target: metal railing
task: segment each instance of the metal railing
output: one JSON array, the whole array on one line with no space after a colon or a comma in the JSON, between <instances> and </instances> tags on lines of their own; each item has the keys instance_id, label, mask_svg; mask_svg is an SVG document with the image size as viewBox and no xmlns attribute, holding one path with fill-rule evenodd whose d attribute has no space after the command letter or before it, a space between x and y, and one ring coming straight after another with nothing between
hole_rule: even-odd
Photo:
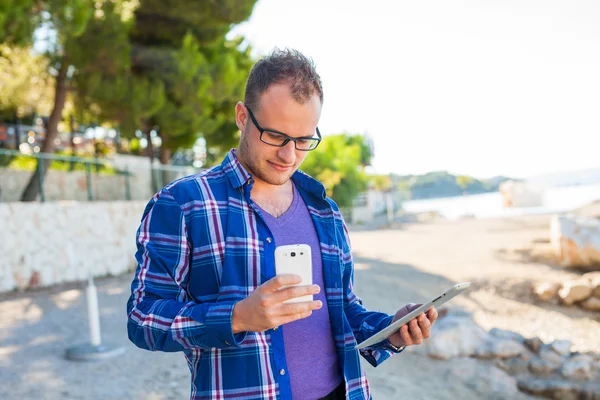
<instances>
[{"instance_id":1,"label":"metal railing","mask_svg":"<svg viewBox=\"0 0 600 400\"><path fill-rule=\"evenodd\" d=\"M125 160L113 155L110 159L89 158L58 154L38 153L25 154L19 151L0 148L0 202L20 201L26 186L36 185L37 199L42 202L49 201L76 200L80 201L117 200L147 200L162 187L176 179L198 172L197 168L164 165L157 163L151 164L148 158L143 157L125 156Z\"/></svg>"}]
</instances>

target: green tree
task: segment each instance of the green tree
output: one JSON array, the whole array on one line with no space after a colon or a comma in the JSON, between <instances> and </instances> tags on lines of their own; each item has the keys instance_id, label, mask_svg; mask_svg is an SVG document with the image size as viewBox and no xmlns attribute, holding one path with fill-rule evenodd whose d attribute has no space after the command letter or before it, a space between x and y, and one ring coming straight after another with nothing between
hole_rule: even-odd
<instances>
[{"instance_id":1,"label":"green tree","mask_svg":"<svg viewBox=\"0 0 600 400\"><path fill-rule=\"evenodd\" d=\"M0 42L9 45L26 45L34 43L33 32L37 29L40 35L45 33L47 37L44 55L47 59L49 71L55 78L55 85L51 111L46 126L46 134L44 142L41 148L42 153L52 153L54 149L54 141L58 132L58 125L62 118L62 113L66 102L71 61L73 54L69 45L73 38L80 36L84 31L94 12L94 0L50 0L42 2L19 0L0 7ZM39 187L37 183L40 178L40 168L36 168L21 197L22 201L34 201L39 191ZM43 175L50 164L46 161L41 163L41 170Z\"/></svg>"},{"instance_id":2,"label":"green tree","mask_svg":"<svg viewBox=\"0 0 600 400\"><path fill-rule=\"evenodd\" d=\"M161 140L159 159L163 163L169 162L171 153L181 147L190 147L200 135L205 137L209 149L222 151L234 142L237 130L231 116L236 101L242 98L245 79L252 65L249 47L242 48L242 39L226 40L225 37L233 24L241 22L249 17L256 0L234 1L230 0L217 2L209 1L185 2L174 0L161 1L153 0L142 0L135 12L136 22L130 35L133 49L132 69L137 76L146 76L161 82L165 89L165 101L152 115L145 119L143 132L148 136L150 130L155 128ZM150 149L151 158L154 152Z\"/></svg>"},{"instance_id":3,"label":"green tree","mask_svg":"<svg viewBox=\"0 0 600 400\"><path fill-rule=\"evenodd\" d=\"M48 72L48 60L41 56L33 53L31 48L4 45L0 44L0 119L11 121L35 114L48 115L51 107L47 94L51 89L53 82L52 78Z\"/></svg>"},{"instance_id":4,"label":"green tree","mask_svg":"<svg viewBox=\"0 0 600 400\"><path fill-rule=\"evenodd\" d=\"M469 176L464 175L460 175L456 177L456 183L463 191L464 192L466 191L468 186L469 186L475 182L475 179Z\"/></svg>"},{"instance_id":5,"label":"green tree","mask_svg":"<svg viewBox=\"0 0 600 400\"><path fill-rule=\"evenodd\" d=\"M334 199L340 207L350 207L355 197L366 189L368 179L362 170L362 162L371 158L363 153L369 148L363 145L364 138L360 135L340 134L325 137L319 147L308 155L301 167L303 171L321 181L325 187L328 195Z\"/></svg>"},{"instance_id":6,"label":"green tree","mask_svg":"<svg viewBox=\"0 0 600 400\"><path fill-rule=\"evenodd\" d=\"M40 16L36 9L41 6L36 4L36 0L2 0L0 3L0 43L15 45L27 45L30 43L32 34L38 25Z\"/></svg>"},{"instance_id":7,"label":"green tree","mask_svg":"<svg viewBox=\"0 0 600 400\"><path fill-rule=\"evenodd\" d=\"M369 181L373 186L376 190L382 191L386 191L390 189L392 187L392 183L389 175L372 175L370 176L369 177Z\"/></svg>"},{"instance_id":8,"label":"green tree","mask_svg":"<svg viewBox=\"0 0 600 400\"><path fill-rule=\"evenodd\" d=\"M85 124L101 121L116 126L133 136L134 131L140 128L143 122L165 104L165 86L162 81L153 77L137 75L132 68L132 47L129 40L129 35L134 23L131 4L126 2L120 3L104 2L97 11L98 16L91 21L84 33L73 42L75 70L73 76L73 88L76 94L76 111L78 120Z\"/></svg>"}]
</instances>

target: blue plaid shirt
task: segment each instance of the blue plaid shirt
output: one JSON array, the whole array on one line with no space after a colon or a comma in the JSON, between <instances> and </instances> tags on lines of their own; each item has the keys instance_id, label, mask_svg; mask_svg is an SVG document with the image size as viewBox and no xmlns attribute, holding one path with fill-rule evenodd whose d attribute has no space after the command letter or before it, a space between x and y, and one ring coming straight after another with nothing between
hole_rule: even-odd
<instances>
[{"instance_id":1,"label":"blue plaid shirt","mask_svg":"<svg viewBox=\"0 0 600 400\"><path fill-rule=\"evenodd\" d=\"M274 261L275 242L250 196L253 180L251 176L238 161L233 148L219 166L171 183L154 196L145 208L137 236L137 267L127 305L129 338L138 347L153 351L184 352L192 376L191 399L292 399L285 355L282 329L232 334L232 311L236 303L249 295L260 285L275 276ZM371 397L368 383L360 361L360 354L372 365L376 366L393 354L380 345L359 351L354 346L390 324L392 315L367 311L353 292L353 263L347 229L337 205L326 196L324 186L299 170L292 178L307 206L319 238L322 257L326 299L339 362L344 374L347 399L367 399Z\"/></svg>"}]
</instances>

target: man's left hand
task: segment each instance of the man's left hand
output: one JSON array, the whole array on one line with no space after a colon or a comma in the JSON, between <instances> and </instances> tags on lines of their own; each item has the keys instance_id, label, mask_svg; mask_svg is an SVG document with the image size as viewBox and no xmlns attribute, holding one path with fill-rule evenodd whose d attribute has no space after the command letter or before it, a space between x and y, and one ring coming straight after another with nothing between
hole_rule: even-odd
<instances>
[{"instance_id":1,"label":"man's left hand","mask_svg":"<svg viewBox=\"0 0 600 400\"><path fill-rule=\"evenodd\" d=\"M410 321L409 323L402 326L399 331L390 336L388 339L394 346L399 347L422 344L423 340L430 337L431 328L438 317L438 313L435 308L431 308L426 313L422 313ZM409 303L396 312L392 323L396 321L413 310L419 307L422 304Z\"/></svg>"}]
</instances>

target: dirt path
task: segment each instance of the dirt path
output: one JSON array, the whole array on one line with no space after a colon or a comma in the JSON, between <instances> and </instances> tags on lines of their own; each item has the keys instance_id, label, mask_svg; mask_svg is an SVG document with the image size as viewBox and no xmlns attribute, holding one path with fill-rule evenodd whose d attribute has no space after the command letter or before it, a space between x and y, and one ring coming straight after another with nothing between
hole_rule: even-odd
<instances>
[{"instance_id":1,"label":"dirt path","mask_svg":"<svg viewBox=\"0 0 600 400\"><path fill-rule=\"evenodd\" d=\"M527 282L540 279L561 279L575 274L541 264L520 261L525 251L515 252L526 247L535 239L547 237L547 217L536 217L511 220L463 221L405 225L396 229L373 231L353 231L352 236L356 265L356 290L369 308L392 312L404 303L422 301L456 282L470 280L474 285L467 296L453 300L449 307L459 307L473 313L476 321L485 329L496 327L517 331L526 336L538 336L545 340L557 338L571 340L579 350L600 350L600 323L597 315L559 306L541 306L532 301L527 291ZM136 349L127 339L125 305L129 293L130 275L97 281L98 286L103 340L127 348L123 356L99 363L76 363L64 359L65 352L69 347L89 340L85 296L79 285L64 286L31 293L0 295L0 399L77 399L96 400L119 399L186 399L189 395L189 372L182 354L153 353ZM466 366L454 361L439 362L407 351L375 369L365 363L375 399L480 399L485 389L461 378L460 373Z\"/></svg>"}]
</instances>

